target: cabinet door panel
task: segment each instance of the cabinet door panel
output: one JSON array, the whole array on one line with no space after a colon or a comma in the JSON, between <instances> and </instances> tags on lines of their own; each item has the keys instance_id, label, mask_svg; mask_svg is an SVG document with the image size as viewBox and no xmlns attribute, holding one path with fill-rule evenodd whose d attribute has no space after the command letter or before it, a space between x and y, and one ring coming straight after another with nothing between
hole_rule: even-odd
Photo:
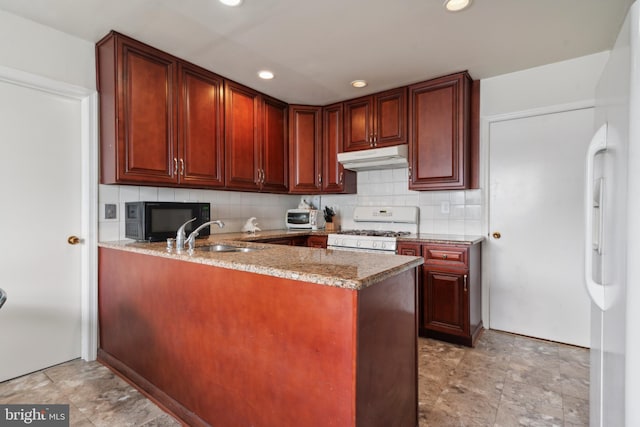
<instances>
[{"instance_id":1,"label":"cabinet door panel","mask_svg":"<svg viewBox=\"0 0 640 427\"><path fill-rule=\"evenodd\" d=\"M354 151L371 148L369 139L372 128L372 110L373 106L371 97L367 97L344 102L345 115L344 132L345 143L344 151Z\"/></svg>"},{"instance_id":2,"label":"cabinet door panel","mask_svg":"<svg viewBox=\"0 0 640 427\"><path fill-rule=\"evenodd\" d=\"M231 82L226 82L225 97L225 175L226 187L253 190L258 190L258 177L260 141L258 123L260 108L259 93Z\"/></svg>"},{"instance_id":3,"label":"cabinet door panel","mask_svg":"<svg viewBox=\"0 0 640 427\"><path fill-rule=\"evenodd\" d=\"M299 193L317 193L320 189L322 156L321 149L321 107L299 106L291 106L290 152L291 156L291 191Z\"/></svg>"},{"instance_id":4,"label":"cabinet door panel","mask_svg":"<svg viewBox=\"0 0 640 427\"><path fill-rule=\"evenodd\" d=\"M222 79L212 74L183 65L180 74L181 99L179 104L180 112L179 128L180 132L179 144L180 158L179 171L181 183L197 186L216 187L224 186L223 129Z\"/></svg>"},{"instance_id":5,"label":"cabinet door panel","mask_svg":"<svg viewBox=\"0 0 640 427\"><path fill-rule=\"evenodd\" d=\"M468 305L467 292L465 284L465 274L430 270L425 268L424 281L425 288L422 294L424 311L423 316L423 327L429 329L446 333L463 336L468 335Z\"/></svg>"},{"instance_id":6,"label":"cabinet door panel","mask_svg":"<svg viewBox=\"0 0 640 427\"><path fill-rule=\"evenodd\" d=\"M288 109L287 104L269 98L265 98L263 104L263 141L261 155L262 181L261 186L262 190L278 192L286 192L288 188Z\"/></svg>"},{"instance_id":7,"label":"cabinet door panel","mask_svg":"<svg viewBox=\"0 0 640 427\"><path fill-rule=\"evenodd\" d=\"M401 88L382 93L375 96L376 108L375 107L376 114L375 145L377 147L403 144L407 142L407 111L406 88Z\"/></svg>"},{"instance_id":8,"label":"cabinet door panel","mask_svg":"<svg viewBox=\"0 0 640 427\"><path fill-rule=\"evenodd\" d=\"M470 89L471 80L466 72L414 85L409 88L409 143L411 174L408 188L416 190L461 189L468 187L470 147L469 141Z\"/></svg>"},{"instance_id":9,"label":"cabinet door panel","mask_svg":"<svg viewBox=\"0 0 640 427\"><path fill-rule=\"evenodd\" d=\"M355 193L357 190L357 174L355 171L345 170L342 165L337 161L337 154L344 151L344 117L343 113L344 109L342 103L337 103L323 108L322 138L323 138L322 148L323 172L322 191L330 193Z\"/></svg>"},{"instance_id":10,"label":"cabinet door panel","mask_svg":"<svg viewBox=\"0 0 640 427\"><path fill-rule=\"evenodd\" d=\"M157 183L168 182L177 182L177 177L173 174L175 138L174 133L174 92L175 64L172 58L159 52L148 53L136 46L121 43L121 67L120 84L123 94L120 99L118 134L123 136L120 142L125 148L119 151L119 179L126 181Z\"/></svg>"}]
</instances>

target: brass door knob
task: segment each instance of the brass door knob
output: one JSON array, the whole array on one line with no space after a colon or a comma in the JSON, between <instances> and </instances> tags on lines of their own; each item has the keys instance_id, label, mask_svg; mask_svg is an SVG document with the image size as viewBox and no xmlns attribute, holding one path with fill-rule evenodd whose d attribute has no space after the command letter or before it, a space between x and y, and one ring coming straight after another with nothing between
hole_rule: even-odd
<instances>
[{"instance_id":1,"label":"brass door knob","mask_svg":"<svg viewBox=\"0 0 640 427\"><path fill-rule=\"evenodd\" d=\"M68 244L73 245L75 245L81 243L81 239L79 237L75 236L71 235L73 236L69 236L67 240Z\"/></svg>"},{"instance_id":2,"label":"brass door knob","mask_svg":"<svg viewBox=\"0 0 640 427\"><path fill-rule=\"evenodd\" d=\"M493 238L498 239L502 238L501 237L501 233L499 232L495 232L492 234Z\"/></svg>"}]
</instances>

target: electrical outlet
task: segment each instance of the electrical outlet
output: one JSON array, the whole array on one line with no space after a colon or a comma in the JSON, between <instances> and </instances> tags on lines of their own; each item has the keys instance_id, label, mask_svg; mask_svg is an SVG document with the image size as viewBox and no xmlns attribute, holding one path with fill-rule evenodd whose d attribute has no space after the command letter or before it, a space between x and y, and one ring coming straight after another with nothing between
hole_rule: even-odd
<instances>
[{"instance_id":1,"label":"electrical outlet","mask_svg":"<svg viewBox=\"0 0 640 427\"><path fill-rule=\"evenodd\" d=\"M450 212L450 202L448 201L443 201L442 200L440 209L442 214L449 214Z\"/></svg>"},{"instance_id":2,"label":"electrical outlet","mask_svg":"<svg viewBox=\"0 0 640 427\"><path fill-rule=\"evenodd\" d=\"M105 204L104 214L104 218L107 219L116 219L117 217L117 205L115 204Z\"/></svg>"}]
</instances>

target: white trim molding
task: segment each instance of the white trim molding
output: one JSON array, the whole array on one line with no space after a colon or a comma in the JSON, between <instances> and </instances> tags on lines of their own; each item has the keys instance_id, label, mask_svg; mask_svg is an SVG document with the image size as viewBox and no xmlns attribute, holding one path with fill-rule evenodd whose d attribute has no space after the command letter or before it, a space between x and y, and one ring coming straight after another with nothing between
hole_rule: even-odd
<instances>
[{"instance_id":1,"label":"white trim molding","mask_svg":"<svg viewBox=\"0 0 640 427\"><path fill-rule=\"evenodd\" d=\"M82 177L81 192L81 226L83 243L81 247L81 357L88 361L95 360L97 355L98 337L97 278L97 247L98 197L98 95L96 91L23 71L0 66L0 81L49 93L59 96L79 101L81 113L81 173Z\"/></svg>"}]
</instances>

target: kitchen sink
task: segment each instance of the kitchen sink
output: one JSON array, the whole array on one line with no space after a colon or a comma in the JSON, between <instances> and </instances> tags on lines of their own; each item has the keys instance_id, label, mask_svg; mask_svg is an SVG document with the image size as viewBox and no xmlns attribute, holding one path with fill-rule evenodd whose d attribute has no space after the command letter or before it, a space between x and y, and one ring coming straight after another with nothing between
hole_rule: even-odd
<instances>
[{"instance_id":1,"label":"kitchen sink","mask_svg":"<svg viewBox=\"0 0 640 427\"><path fill-rule=\"evenodd\" d=\"M215 244L213 245L207 245L194 248L197 250L209 252L250 252L260 250L264 248L242 247L230 245L220 244Z\"/></svg>"}]
</instances>

